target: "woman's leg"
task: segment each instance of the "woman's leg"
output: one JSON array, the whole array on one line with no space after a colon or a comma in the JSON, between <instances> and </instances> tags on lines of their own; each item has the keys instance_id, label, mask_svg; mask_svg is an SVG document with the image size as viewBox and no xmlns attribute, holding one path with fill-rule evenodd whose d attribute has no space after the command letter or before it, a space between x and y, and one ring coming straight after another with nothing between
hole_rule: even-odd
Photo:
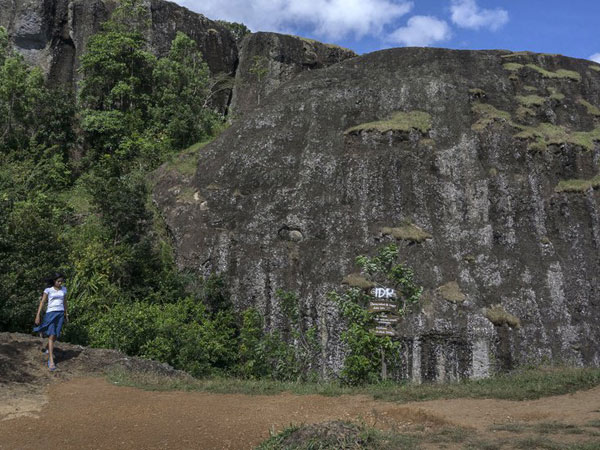
<instances>
[{"instance_id":1,"label":"woman's leg","mask_svg":"<svg viewBox=\"0 0 600 450\"><path fill-rule=\"evenodd\" d=\"M56 339L56 335L50 335L48 339L49 362L49 368L51 368L55 367L53 350L54 352L54 343Z\"/></svg>"},{"instance_id":2,"label":"woman's leg","mask_svg":"<svg viewBox=\"0 0 600 450\"><path fill-rule=\"evenodd\" d=\"M47 353L48 351L48 342L44 342L44 336L42 332L41 333L40 331L39 336L42 340L42 345L41 350L43 353Z\"/></svg>"}]
</instances>

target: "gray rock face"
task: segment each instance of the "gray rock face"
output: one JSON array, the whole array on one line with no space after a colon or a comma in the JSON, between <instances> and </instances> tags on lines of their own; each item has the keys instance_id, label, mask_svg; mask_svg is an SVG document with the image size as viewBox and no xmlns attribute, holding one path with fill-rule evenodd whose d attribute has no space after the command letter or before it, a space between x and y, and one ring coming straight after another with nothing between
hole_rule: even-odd
<instances>
[{"instance_id":1,"label":"gray rock face","mask_svg":"<svg viewBox=\"0 0 600 450\"><path fill-rule=\"evenodd\" d=\"M331 290L340 290L343 277L355 272L354 258L394 241L400 246L402 259L414 268L418 282L426 288L422 302L398 325L406 364L399 376L419 380L474 378L527 363L559 362L580 366L600 366L600 197L598 177L600 161L600 65L558 56L492 51L459 51L407 48L372 53L320 70L301 74L278 87L257 109L232 125L220 138L200 151L197 173L189 178L163 166L154 196L173 234L180 266L204 273L215 271L225 274L238 309L254 306L264 313L269 328L281 324L281 312L275 293L278 288L299 292L307 324L317 324L321 334L324 367L338 371L343 361L338 310L324 295Z\"/></svg>"},{"instance_id":2,"label":"gray rock face","mask_svg":"<svg viewBox=\"0 0 600 450\"><path fill-rule=\"evenodd\" d=\"M325 44L312 40L294 36L262 32L249 34L241 43L239 65L236 73L235 86L230 108L233 113L234 120L243 117L262 102L272 92L281 84L290 80L299 73L309 70L320 69L356 56L355 52L333 45Z\"/></svg>"},{"instance_id":3,"label":"gray rock face","mask_svg":"<svg viewBox=\"0 0 600 450\"><path fill-rule=\"evenodd\" d=\"M15 46L25 57L28 62L42 68L51 82L70 84L78 80L77 71L79 58L85 51L89 37L100 30L101 24L109 18L117 3L113 0L0 0L0 25L6 28ZM151 24L148 33L151 50L160 56L168 52L171 42L178 31L184 32L197 42L213 74L224 73L233 78L238 57L235 41L231 33L219 24L173 3L161 0L146 0L143 5L148 9ZM222 94L219 103L223 109L231 93Z\"/></svg>"}]
</instances>

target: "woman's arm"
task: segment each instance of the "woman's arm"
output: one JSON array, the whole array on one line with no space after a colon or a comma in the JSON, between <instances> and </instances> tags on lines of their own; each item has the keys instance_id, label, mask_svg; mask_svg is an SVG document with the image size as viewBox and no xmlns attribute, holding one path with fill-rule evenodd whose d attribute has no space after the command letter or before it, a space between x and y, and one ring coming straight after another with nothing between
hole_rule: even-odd
<instances>
[{"instance_id":1,"label":"woman's arm","mask_svg":"<svg viewBox=\"0 0 600 450\"><path fill-rule=\"evenodd\" d=\"M48 297L46 292L44 292L40 301L35 320L35 325L39 325L41 321L40 316L43 305L47 298Z\"/></svg>"},{"instance_id":2,"label":"woman's arm","mask_svg":"<svg viewBox=\"0 0 600 450\"><path fill-rule=\"evenodd\" d=\"M67 296L66 292L64 298L63 302L64 308L64 313L65 321L68 321L68 313L67 300Z\"/></svg>"}]
</instances>

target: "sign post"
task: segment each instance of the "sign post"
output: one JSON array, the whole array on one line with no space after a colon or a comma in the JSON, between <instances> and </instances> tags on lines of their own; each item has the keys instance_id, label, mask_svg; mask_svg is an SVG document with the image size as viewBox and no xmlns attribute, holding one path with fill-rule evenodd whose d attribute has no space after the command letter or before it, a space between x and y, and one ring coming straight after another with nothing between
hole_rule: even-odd
<instances>
[{"instance_id":1,"label":"sign post","mask_svg":"<svg viewBox=\"0 0 600 450\"><path fill-rule=\"evenodd\" d=\"M396 293L394 289L382 287L377 287L372 289L371 293L375 299L369 302L369 311L374 312L375 327L374 332L376 336L385 336L394 337L396 333L393 326L399 321L398 310L398 306L396 302ZM382 380L387 379L387 365L385 359L385 352L381 348L381 376Z\"/></svg>"}]
</instances>

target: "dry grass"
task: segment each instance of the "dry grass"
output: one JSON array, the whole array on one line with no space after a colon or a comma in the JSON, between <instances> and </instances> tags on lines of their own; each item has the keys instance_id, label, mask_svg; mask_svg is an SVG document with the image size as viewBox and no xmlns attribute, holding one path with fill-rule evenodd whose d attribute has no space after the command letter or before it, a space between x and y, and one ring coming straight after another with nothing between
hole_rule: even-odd
<instances>
[{"instance_id":1,"label":"dry grass","mask_svg":"<svg viewBox=\"0 0 600 450\"><path fill-rule=\"evenodd\" d=\"M432 239L432 235L425 231L419 227L413 224L407 224L397 227L383 227L380 232L384 235L390 235L397 239L402 240L410 241L420 243L428 239Z\"/></svg>"},{"instance_id":2,"label":"dry grass","mask_svg":"<svg viewBox=\"0 0 600 450\"><path fill-rule=\"evenodd\" d=\"M465 302L466 298L465 294L461 291L459 286L456 281L450 281L437 289L441 296L446 300L450 302L455 304Z\"/></svg>"},{"instance_id":3,"label":"dry grass","mask_svg":"<svg viewBox=\"0 0 600 450\"><path fill-rule=\"evenodd\" d=\"M500 305L493 305L492 307L486 308L484 314L487 319L495 325L498 326L507 325L512 328L520 328L520 319L513 315L509 313Z\"/></svg>"},{"instance_id":4,"label":"dry grass","mask_svg":"<svg viewBox=\"0 0 600 450\"><path fill-rule=\"evenodd\" d=\"M368 289L376 286L375 283L367 279L359 273L353 273L353 274L346 275L342 281L342 284L345 284L351 287L356 287L362 289Z\"/></svg>"},{"instance_id":5,"label":"dry grass","mask_svg":"<svg viewBox=\"0 0 600 450\"><path fill-rule=\"evenodd\" d=\"M382 133L390 131L398 131L409 132L413 130L419 131L420 133L425 134L431 129L432 125L431 117L428 113L420 111L412 111L410 112L396 112L388 118L380 121L369 122L352 127L346 130L344 134L350 134L359 133L362 131L377 131Z\"/></svg>"}]
</instances>

